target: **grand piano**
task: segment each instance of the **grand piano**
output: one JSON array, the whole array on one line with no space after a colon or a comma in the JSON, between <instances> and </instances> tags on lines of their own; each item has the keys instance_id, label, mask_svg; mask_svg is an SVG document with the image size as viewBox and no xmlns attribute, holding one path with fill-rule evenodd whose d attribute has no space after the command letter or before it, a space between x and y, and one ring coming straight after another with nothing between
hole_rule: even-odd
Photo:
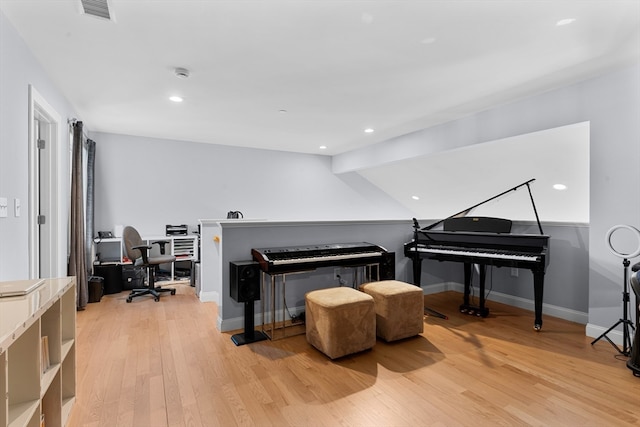
<instances>
[{"instance_id":1,"label":"grand piano","mask_svg":"<svg viewBox=\"0 0 640 427\"><path fill-rule=\"evenodd\" d=\"M519 268L531 270L533 274L535 318L534 329L538 332L542 327L542 307L545 271L549 263L549 237L543 233L529 184L534 181L534 178L422 229L414 217L414 239L404 245L404 255L412 260L414 284L420 286L422 259L463 263L464 272L464 293L463 302L460 306L460 311L466 313L484 317L488 316L489 310L485 305L485 280L487 266ZM500 218L467 216L471 210L481 205L523 187L527 187L532 204L540 234L511 234L511 220ZM472 305L470 301L472 270L473 265L478 265L479 275L479 305ZM443 230L436 230L440 225Z\"/></svg>"}]
</instances>

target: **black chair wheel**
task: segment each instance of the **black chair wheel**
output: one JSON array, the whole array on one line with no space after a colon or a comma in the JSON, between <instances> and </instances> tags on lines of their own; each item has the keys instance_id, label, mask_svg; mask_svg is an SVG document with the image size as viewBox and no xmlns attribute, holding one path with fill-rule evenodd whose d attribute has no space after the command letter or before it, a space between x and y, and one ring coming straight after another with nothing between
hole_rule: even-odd
<instances>
[{"instance_id":1,"label":"black chair wheel","mask_svg":"<svg viewBox=\"0 0 640 427\"><path fill-rule=\"evenodd\" d=\"M127 303L131 303L132 302L132 298L130 297L129 296L126 300Z\"/></svg>"},{"instance_id":2,"label":"black chair wheel","mask_svg":"<svg viewBox=\"0 0 640 427\"><path fill-rule=\"evenodd\" d=\"M155 297L154 299L157 303L160 299L159 297Z\"/></svg>"},{"instance_id":3,"label":"black chair wheel","mask_svg":"<svg viewBox=\"0 0 640 427\"><path fill-rule=\"evenodd\" d=\"M171 295L175 295L176 294L176 290L174 289L172 289L170 293Z\"/></svg>"}]
</instances>

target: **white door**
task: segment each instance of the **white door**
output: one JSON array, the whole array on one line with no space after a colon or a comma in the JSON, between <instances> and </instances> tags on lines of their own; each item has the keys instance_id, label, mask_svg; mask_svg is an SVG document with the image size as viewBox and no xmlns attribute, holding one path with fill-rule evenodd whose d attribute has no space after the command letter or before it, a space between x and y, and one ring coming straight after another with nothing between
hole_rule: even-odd
<instances>
[{"instance_id":1,"label":"white door","mask_svg":"<svg viewBox=\"0 0 640 427\"><path fill-rule=\"evenodd\" d=\"M61 247L62 223L58 209L63 202L57 174L60 156L59 147L60 116L37 92L34 88L30 86L30 112L29 147L30 159L29 168L30 172L29 197L29 255L30 278L60 277L66 275L65 263L66 259L66 251Z\"/></svg>"},{"instance_id":2,"label":"white door","mask_svg":"<svg viewBox=\"0 0 640 427\"><path fill-rule=\"evenodd\" d=\"M37 224L38 230L37 235L39 260L38 265L38 275L41 279L55 276L52 267L51 258L53 251L51 239L51 214L50 210L52 197L50 183L50 165L51 155L50 124L36 117L34 126L37 136L37 164L38 184L36 188L38 205L37 208Z\"/></svg>"}]
</instances>

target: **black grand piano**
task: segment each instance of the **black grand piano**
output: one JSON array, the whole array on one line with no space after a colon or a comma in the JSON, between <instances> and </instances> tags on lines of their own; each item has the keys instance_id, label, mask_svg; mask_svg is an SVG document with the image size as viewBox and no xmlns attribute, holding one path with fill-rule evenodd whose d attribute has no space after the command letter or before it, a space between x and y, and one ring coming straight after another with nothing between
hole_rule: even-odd
<instances>
[{"instance_id":1,"label":"black grand piano","mask_svg":"<svg viewBox=\"0 0 640 427\"><path fill-rule=\"evenodd\" d=\"M422 259L428 259L464 263L464 298L460 308L461 312L486 317L490 311L485 305L485 279L487 266L507 267L528 269L532 271L534 282L534 297L535 315L534 328L537 332L542 326L542 307L545 271L549 263L549 237L543 233L529 184L533 179L503 192L484 201L422 229L414 217L414 239L404 245L404 255L412 260L414 284L420 286ZM536 218L540 234L511 234L511 221L507 219L487 217L474 217L466 216L471 210L487 202L502 196L523 186L527 187ZM470 305L470 294L473 264L479 265L479 306ZM442 224L442 230L433 230Z\"/></svg>"}]
</instances>

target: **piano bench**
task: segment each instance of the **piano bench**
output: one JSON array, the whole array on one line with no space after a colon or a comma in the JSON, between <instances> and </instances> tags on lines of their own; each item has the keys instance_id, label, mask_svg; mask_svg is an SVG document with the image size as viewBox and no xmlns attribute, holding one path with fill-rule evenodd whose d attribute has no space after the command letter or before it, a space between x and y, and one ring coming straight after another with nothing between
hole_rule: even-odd
<instances>
[{"instance_id":1,"label":"piano bench","mask_svg":"<svg viewBox=\"0 0 640 427\"><path fill-rule=\"evenodd\" d=\"M376 318L373 297L352 288L343 287L313 290L305 295L305 311L306 339L314 347L330 358L334 359L373 348L376 342L375 326Z\"/></svg>"},{"instance_id":2,"label":"piano bench","mask_svg":"<svg viewBox=\"0 0 640 427\"><path fill-rule=\"evenodd\" d=\"M424 315L424 294L420 287L396 280L386 280L366 283L360 286L360 290L373 297L376 314L376 332L377 336L388 342L410 337L423 333L424 327L423 321Z\"/></svg>"}]
</instances>

